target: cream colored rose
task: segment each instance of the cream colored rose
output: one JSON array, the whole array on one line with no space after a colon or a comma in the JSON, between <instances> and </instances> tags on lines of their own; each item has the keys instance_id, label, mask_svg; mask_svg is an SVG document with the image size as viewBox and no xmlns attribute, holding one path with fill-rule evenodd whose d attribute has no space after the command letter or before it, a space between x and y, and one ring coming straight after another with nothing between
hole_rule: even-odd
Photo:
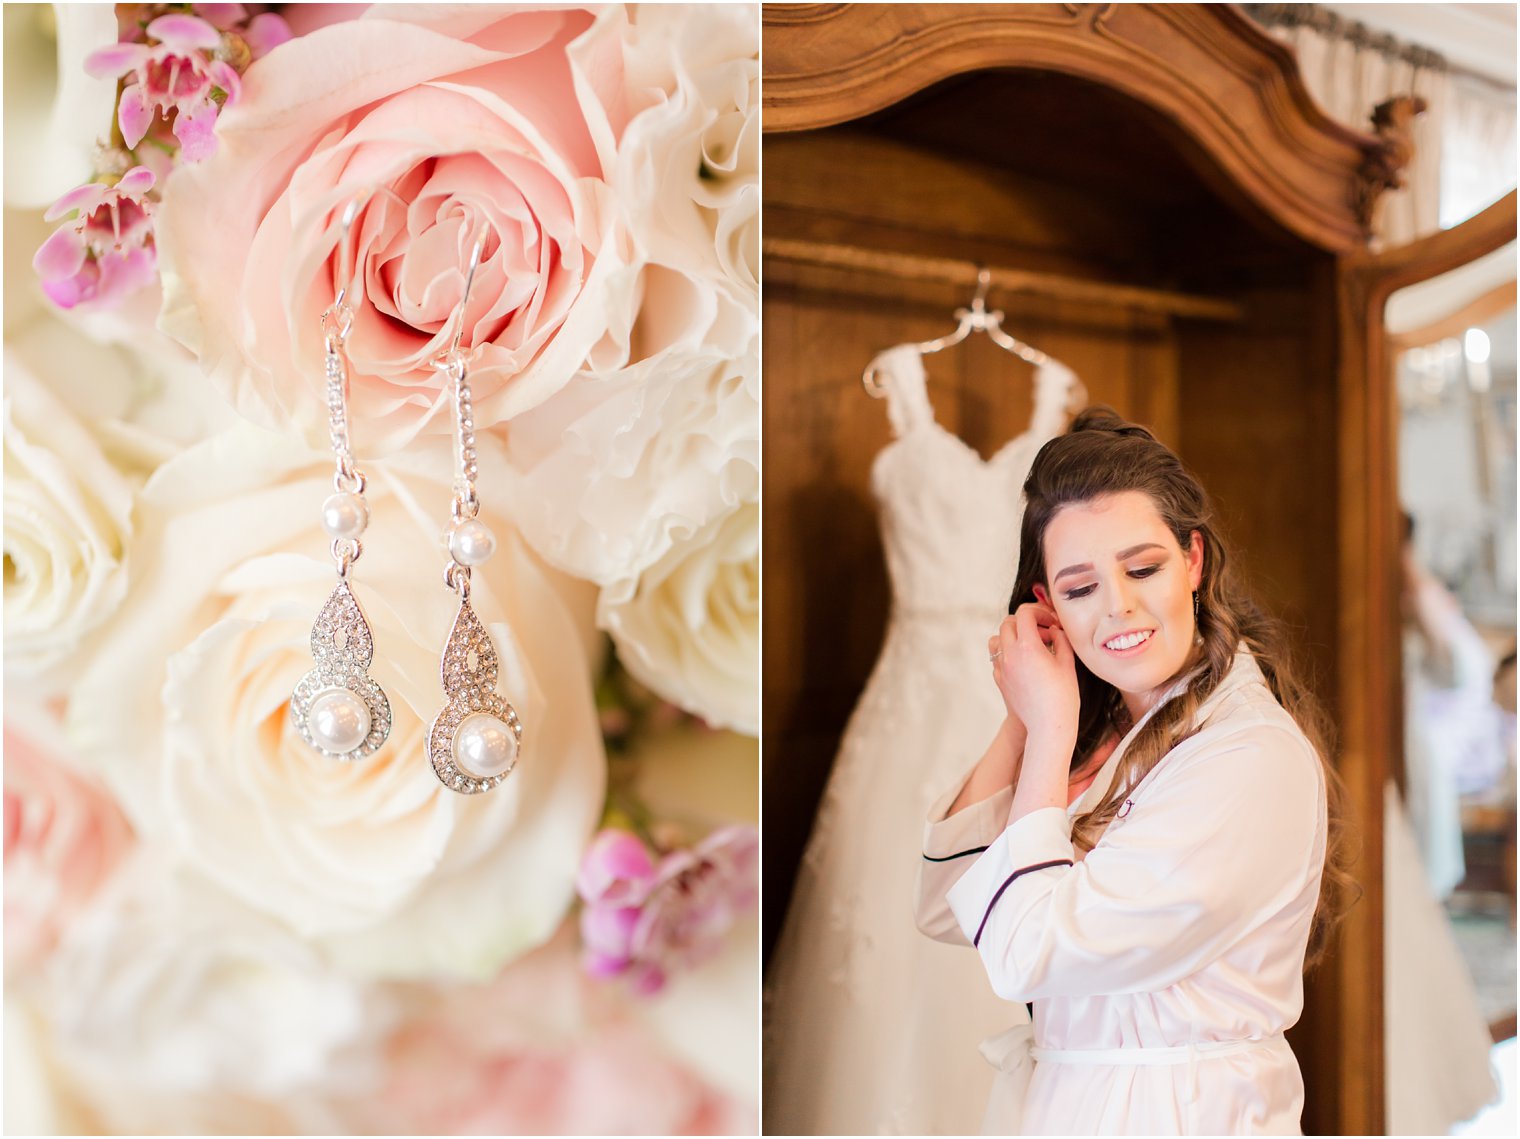
<instances>
[{"instance_id":1,"label":"cream colored rose","mask_svg":"<svg viewBox=\"0 0 1520 1139\"><path fill-rule=\"evenodd\" d=\"M290 693L311 665L309 630L336 582L317 510L331 488L331 458L245 426L193 448L161 467L140 497L139 573L89 672L72 693L71 726L82 750L95 758L141 832L172 838L186 859L248 906L279 919L351 971L382 976L483 978L550 935L573 899L573 870L603 806L605 761L591 694L591 589L550 572L525 550L486 493L484 518L500 539L497 555L475 574L473 604L498 641L502 691L525 723L521 762L503 786L486 794L463 797L439 785L424 755L423 733L444 702L438 663L458 602L443 584L440 530L447 517L452 466L447 444L411 447L403 461L365 463L371 521L351 580L375 637L371 675L388 693L394 723L383 749L353 765L327 759L304 744L287 715ZM481 486L487 489L501 479L500 447L481 439Z\"/></svg>"},{"instance_id":2,"label":"cream colored rose","mask_svg":"<svg viewBox=\"0 0 1520 1139\"><path fill-rule=\"evenodd\" d=\"M598 620L613 638L623 662L637 678L669 700L703 717L709 724L753 735L758 732L759 650L759 503L751 500L675 545L667 555L637 577L605 586L599 599Z\"/></svg>"},{"instance_id":3,"label":"cream colored rose","mask_svg":"<svg viewBox=\"0 0 1520 1139\"><path fill-rule=\"evenodd\" d=\"M6 678L46 685L95 629L110 616L126 592L126 554L132 534L132 488L104 455L93 436L8 347L4 353L6 382L3 409L4 469L4 642Z\"/></svg>"}]
</instances>

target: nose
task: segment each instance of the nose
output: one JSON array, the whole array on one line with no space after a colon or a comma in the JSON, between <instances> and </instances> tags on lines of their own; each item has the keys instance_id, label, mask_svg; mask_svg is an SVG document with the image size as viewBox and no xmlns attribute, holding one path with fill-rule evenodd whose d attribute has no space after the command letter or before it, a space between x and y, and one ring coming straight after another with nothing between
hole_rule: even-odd
<instances>
[{"instance_id":1,"label":"nose","mask_svg":"<svg viewBox=\"0 0 1520 1139\"><path fill-rule=\"evenodd\" d=\"M1133 605L1129 581L1122 573L1116 580L1110 591L1110 617L1118 617L1126 615L1133 611Z\"/></svg>"}]
</instances>

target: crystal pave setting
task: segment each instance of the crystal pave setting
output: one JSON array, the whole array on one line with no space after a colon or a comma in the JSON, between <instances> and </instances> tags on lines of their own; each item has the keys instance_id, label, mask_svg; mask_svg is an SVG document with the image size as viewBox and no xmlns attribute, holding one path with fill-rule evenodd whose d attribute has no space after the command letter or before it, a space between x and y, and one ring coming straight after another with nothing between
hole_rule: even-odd
<instances>
[{"instance_id":1,"label":"crystal pave setting","mask_svg":"<svg viewBox=\"0 0 1520 1139\"><path fill-rule=\"evenodd\" d=\"M316 665L296 686L291 703L291 717L300 735L310 746L331 758L350 762L368 757L384 743L391 728L391 704L380 686L366 671L373 658L372 636L363 612L347 581L339 581L319 615L311 633L311 646ZM340 714L346 704L357 724L365 728L357 743L352 743L330 724L341 717L328 710L335 704Z\"/></svg>"},{"instance_id":2,"label":"crystal pave setting","mask_svg":"<svg viewBox=\"0 0 1520 1139\"><path fill-rule=\"evenodd\" d=\"M429 728L428 753L435 774L446 787L464 794L482 793L499 785L515 767L523 729L514 707L495 691L498 673L498 656L489 635L467 599L463 600L447 641L441 664L441 678L448 702ZM503 724L510 735L503 738L505 769L492 774L462 767L457 754L462 727L477 716Z\"/></svg>"}]
</instances>

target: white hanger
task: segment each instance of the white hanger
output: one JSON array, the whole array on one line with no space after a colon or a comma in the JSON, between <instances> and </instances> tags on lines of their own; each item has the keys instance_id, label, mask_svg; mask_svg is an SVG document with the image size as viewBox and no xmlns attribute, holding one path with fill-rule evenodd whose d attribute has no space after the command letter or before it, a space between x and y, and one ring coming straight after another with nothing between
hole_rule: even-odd
<instances>
[{"instance_id":1,"label":"white hanger","mask_svg":"<svg viewBox=\"0 0 1520 1139\"><path fill-rule=\"evenodd\" d=\"M960 323L955 331L936 339L915 345L920 355L936 353L963 341L974 331L984 332L998 346L1037 366L1050 362L1050 357L1006 333L1000 325L1004 314L997 310L989 311L986 307L986 298L990 283L990 271L982 266L978 271L978 287L970 308L957 309L955 315ZM875 378L874 367L868 365L861 378L866 392L874 398L884 398L887 392Z\"/></svg>"}]
</instances>

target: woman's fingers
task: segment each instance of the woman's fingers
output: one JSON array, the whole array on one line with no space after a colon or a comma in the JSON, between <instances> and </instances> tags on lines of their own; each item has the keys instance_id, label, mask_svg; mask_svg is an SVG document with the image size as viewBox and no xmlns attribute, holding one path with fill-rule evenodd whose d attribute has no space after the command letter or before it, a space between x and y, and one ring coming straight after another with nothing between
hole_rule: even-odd
<instances>
[{"instance_id":1,"label":"woman's fingers","mask_svg":"<svg viewBox=\"0 0 1520 1139\"><path fill-rule=\"evenodd\" d=\"M1052 650L1058 662L1064 666L1074 667L1074 651L1064 630L1058 626L1050 629Z\"/></svg>"}]
</instances>

